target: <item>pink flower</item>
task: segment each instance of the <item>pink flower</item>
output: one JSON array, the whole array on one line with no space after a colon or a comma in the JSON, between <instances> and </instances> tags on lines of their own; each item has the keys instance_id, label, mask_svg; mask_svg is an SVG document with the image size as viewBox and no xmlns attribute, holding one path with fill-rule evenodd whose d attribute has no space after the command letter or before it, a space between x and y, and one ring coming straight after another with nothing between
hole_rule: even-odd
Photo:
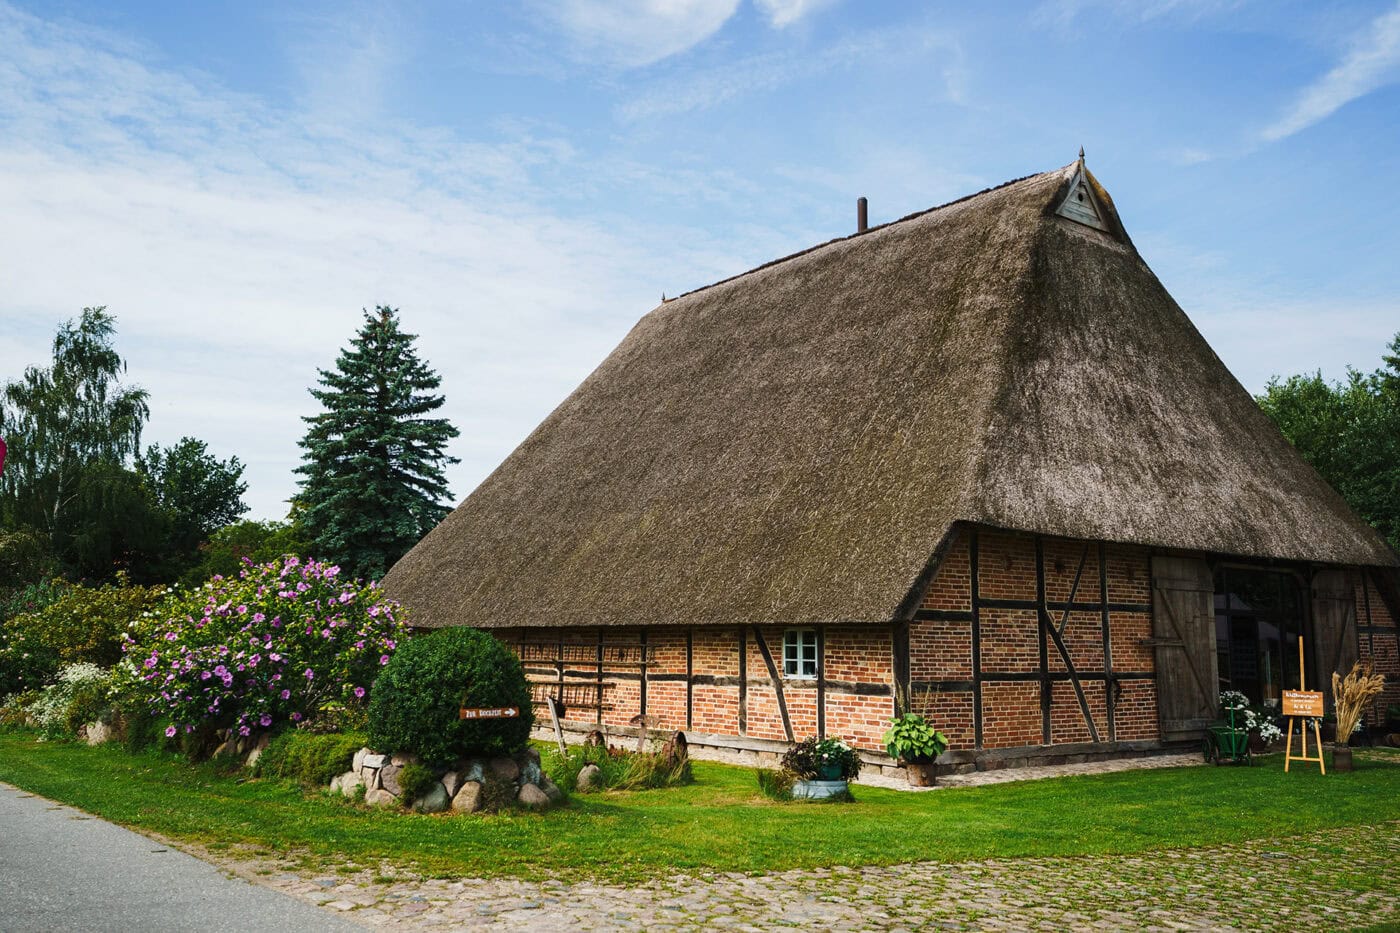
<instances>
[{"instance_id":1,"label":"pink flower","mask_svg":"<svg viewBox=\"0 0 1400 933\"><path fill-rule=\"evenodd\" d=\"M249 726L244 725L239 728L239 734L242 736L247 736L250 734L251 730Z\"/></svg>"},{"instance_id":2,"label":"pink flower","mask_svg":"<svg viewBox=\"0 0 1400 933\"><path fill-rule=\"evenodd\" d=\"M306 679L310 680L314 679L314 672L311 668L307 668L304 672Z\"/></svg>"},{"instance_id":3,"label":"pink flower","mask_svg":"<svg viewBox=\"0 0 1400 933\"><path fill-rule=\"evenodd\" d=\"M354 695L358 698L364 698L366 691L362 686L356 686L353 691Z\"/></svg>"},{"instance_id":4,"label":"pink flower","mask_svg":"<svg viewBox=\"0 0 1400 933\"><path fill-rule=\"evenodd\" d=\"M174 725L167 727L164 734L168 737L174 737L178 731Z\"/></svg>"},{"instance_id":5,"label":"pink flower","mask_svg":"<svg viewBox=\"0 0 1400 933\"><path fill-rule=\"evenodd\" d=\"M271 725L272 721L272 717L269 714L265 713L261 715L259 722L261 726L266 727Z\"/></svg>"},{"instance_id":6,"label":"pink flower","mask_svg":"<svg viewBox=\"0 0 1400 933\"><path fill-rule=\"evenodd\" d=\"M290 689L283 689L280 694L280 699L284 700L288 700L290 697Z\"/></svg>"},{"instance_id":7,"label":"pink flower","mask_svg":"<svg viewBox=\"0 0 1400 933\"><path fill-rule=\"evenodd\" d=\"M293 712L290 717L292 721L301 721L302 715L298 712Z\"/></svg>"},{"instance_id":8,"label":"pink flower","mask_svg":"<svg viewBox=\"0 0 1400 933\"><path fill-rule=\"evenodd\" d=\"M389 655L383 654L380 658L379 662L381 666L387 665L389 662Z\"/></svg>"}]
</instances>

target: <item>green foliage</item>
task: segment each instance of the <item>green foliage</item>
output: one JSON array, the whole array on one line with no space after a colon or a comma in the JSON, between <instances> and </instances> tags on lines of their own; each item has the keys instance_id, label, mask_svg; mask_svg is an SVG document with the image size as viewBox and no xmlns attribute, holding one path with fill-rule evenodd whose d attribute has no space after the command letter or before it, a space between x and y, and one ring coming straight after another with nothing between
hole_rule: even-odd
<instances>
[{"instance_id":1,"label":"green foliage","mask_svg":"<svg viewBox=\"0 0 1400 933\"><path fill-rule=\"evenodd\" d=\"M22 588L52 577L58 571L58 564L49 537L32 528L23 527L12 530L0 532L0 593L7 589ZM0 603L0 620L10 613Z\"/></svg>"},{"instance_id":2,"label":"green foliage","mask_svg":"<svg viewBox=\"0 0 1400 933\"><path fill-rule=\"evenodd\" d=\"M139 583L163 582L167 577L163 566L167 557L171 518L160 508L152 491L140 475L115 461L99 460L86 465L79 473L73 499L74 505L55 526L60 557L67 573L73 578L102 581L124 572Z\"/></svg>"},{"instance_id":3,"label":"green foliage","mask_svg":"<svg viewBox=\"0 0 1400 933\"><path fill-rule=\"evenodd\" d=\"M689 759L673 759L662 754L645 752L625 754L626 770L614 786L621 790L639 790L678 786L692 783L693 777Z\"/></svg>"},{"instance_id":4,"label":"green foliage","mask_svg":"<svg viewBox=\"0 0 1400 933\"><path fill-rule=\"evenodd\" d=\"M1367 375L1351 369L1344 381L1329 384L1319 373L1291 376L1285 380L1271 379L1257 401L1308 462L1345 498L1350 506L1385 537L1393 548L1400 549L1400 335L1396 336L1384 358L1385 366Z\"/></svg>"},{"instance_id":5,"label":"green foliage","mask_svg":"<svg viewBox=\"0 0 1400 933\"><path fill-rule=\"evenodd\" d=\"M579 745L569 747L566 753L561 755L555 745L543 750L541 764L544 771L557 786L566 793L576 793L579 772L587 765L596 765L600 770L595 788L610 788L620 783L630 767L624 755L611 753L605 746Z\"/></svg>"},{"instance_id":6,"label":"green foliage","mask_svg":"<svg viewBox=\"0 0 1400 933\"><path fill-rule=\"evenodd\" d=\"M137 462L137 468L153 495L155 503L168 516L169 528L166 559L169 565L165 572L170 578L187 571L200 559L200 547L217 530L237 520L248 508L241 498L248 485L242 481L243 465L236 456L222 462L210 454L204 441L184 436L179 442L167 449L153 444Z\"/></svg>"},{"instance_id":7,"label":"green foliage","mask_svg":"<svg viewBox=\"0 0 1400 933\"><path fill-rule=\"evenodd\" d=\"M921 716L912 712L891 719L891 725L882 738L888 753L894 759L911 763L930 763L950 747L946 736L938 731Z\"/></svg>"},{"instance_id":8,"label":"green foliage","mask_svg":"<svg viewBox=\"0 0 1400 933\"><path fill-rule=\"evenodd\" d=\"M0 434L10 446L4 471L0 476L0 514L11 527L29 526L50 535L57 545L62 523L69 513L84 507L74 496L84 471L95 462L121 463L139 448L140 434L149 415L148 396L143 389L118 385L126 364L110 343L115 332L115 319L101 307L83 309L80 319L62 324L53 342L50 367L28 367L21 378L7 383L0 392Z\"/></svg>"},{"instance_id":9,"label":"green foliage","mask_svg":"<svg viewBox=\"0 0 1400 933\"><path fill-rule=\"evenodd\" d=\"M335 777L350 770L356 752L367 744L367 736L358 733L314 734L304 730L294 729L275 736L258 758L254 768L256 776L278 778L294 781L308 787L324 787Z\"/></svg>"},{"instance_id":10,"label":"green foliage","mask_svg":"<svg viewBox=\"0 0 1400 933\"><path fill-rule=\"evenodd\" d=\"M322 388L310 390L325 410L305 419L310 426L300 445L304 451L300 499L316 556L338 563L353 575L376 579L448 514L450 494L441 468L457 460L444 452L446 444L459 433L447 420L425 417L443 404L443 397L434 393L441 379L419 359L413 345L416 336L400 331L396 310L380 305L374 314L366 312L363 326L331 370L319 370Z\"/></svg>"},{"instance_id":11,"label":"green foliage","mask_svg":"<svg viewBox=\"0 0 1400 933\"><path fill-rule=\"evenodd\" d=\"M233 577L250 564L261 564L289 555L305 558L310 552L310 546L299 520L293 519L285 522L244 520L229 524L212 532L207 542L200 546L198 562L183 574L182 581L189 585L197 585L216 576Z\"/></svg>"},{"instance_id":12,"label":"green foliage","mask_svg":"<svg viewBox=\"0 0 1400 933\"><path fill-rule=\"evenodd\" d=\"M433 784L438 782L438 776L435 770L421 763L412 762L405 765L399 774L398 779L402 792L402 799L407 803L411 803L426 794Z\"/></svg>"},{"instance_id":13,"label":"green foliage","mask_svg":"<svg viewBox=\"0 0 1400 933\"><path fill-rule=\"evenodd\" d=\"M757 781L761 794L766 798L781 802L791 801L793 797L793 787L795 779L792 773L785 770L757 769Z\"/></svg>"},{"instance_id":14,"label":"green foliage","mask_svg":"<svg viewBox=\"0 0 1400 933\"><path fill-rule=\"evenodd\" d=\"M123 634L161 599L165 592L163 587L130 586L120 576L117 582L99 587L67 586L53 583L27 588L11 599L11 606L18 602L36 607L0 621L0 696L44 685L51 681L61 663L89 662L107 668L121 660Z\"/></svg>"},{"instance_id":15,"label":"green foliage","mask_svg":"<svg viewBox=\"0 0 1400 933\"><path fill-rule=\"evenodd\" d=\"M412 638L400 646L373 684L369 708L370 745L380 751L411 753L431 764L443 764L472 755L511 754L526 746L533 720L530 693L517 657L487 633L459 626ZM480 708L516 707L521 712L517 718L465 720L459 718L460 706Z\"/></svg>"}]
</instances>

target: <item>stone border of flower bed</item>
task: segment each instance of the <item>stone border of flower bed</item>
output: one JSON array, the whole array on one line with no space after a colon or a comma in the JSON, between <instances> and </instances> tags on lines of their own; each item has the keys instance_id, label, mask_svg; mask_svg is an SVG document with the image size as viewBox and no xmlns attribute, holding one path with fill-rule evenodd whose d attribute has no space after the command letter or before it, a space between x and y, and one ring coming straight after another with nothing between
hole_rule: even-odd
<instances>
[{"instance_id":1,"label":"stone border of flower bed","mask_svg":"<svg viewBox=\"0 0 1400 933\"><path fill-rule=\"evenodd\" d=\"M418 763L417 756L402 754L385 755L366 747L355 753L351 770L331 779L330 788L349 798L357 797L363 787L365 803L378 807L399 807L407 804L418 813L456 812L473 813L490 809L492 785L510 788L510 802L532 810L544 809L564 802L564 793L542 772L538 750L528 748L512 756L472 757L457 760L451 769L442 769L433 785L415 799L406 802L399 778L407 765Z\"/></svg>"}]
</instances>

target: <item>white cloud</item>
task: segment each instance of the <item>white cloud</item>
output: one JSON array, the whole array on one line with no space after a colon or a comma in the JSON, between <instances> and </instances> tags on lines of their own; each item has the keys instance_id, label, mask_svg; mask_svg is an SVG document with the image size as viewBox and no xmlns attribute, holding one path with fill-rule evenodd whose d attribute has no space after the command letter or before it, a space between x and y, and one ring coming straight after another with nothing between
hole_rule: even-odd
<instances>
[{"instance_id":1,"label":"white cloud","mask_svg":"<svg viewBox=\"0 0 1400 933\"><path fill-rule=\"evenodd\" d=\"M681 53L699 44L714 34L734 15L740 0L558 0L538 4L539 12L569 39L575 57L588 62L623 68L644 66Z\"/></svg>"},{"instance_id":2,"label":"white cloud","mask_svg":"<svg viewBox=\"0 0 1400 933\"><path fill-rule=\"evenodd\" d=\"M812 14L835 4L838 0L755 0L755 4L768 18L770 23L774 28L781 29L796 23Z\"/></svg>"},{"instance_id":3,"label":"white cloud","mask_svg":"<svg viewBox=\"0 0 1400 933\"><path fill-rule=\"evenodd\" d=\"M846 37L825 48L790 50L763 54L725 63L720 67L693 70L658 83L620 104L615 113L622 121L633 122L708 109L740 97L768 91L840 68L869 66L872 61L884 63L897 56L935 65L941 79L944 99L962 104L965 94L965 62L960 45L950 37L933 31L920 33L876 31Z\"/></svg>"},{"instance_id":4,"label":"white cloud","mask_svg":"<svg viewBox=\"0 0 1400 933\"><path fill-rule=\"evenodd\" d=\"M207 78L154 69L120 39L44 22L0 4L0 253L7 269L5 303L0 312L0 374L45 361L55 326L87 305L106 304L118 319L118 348L128 359L131 377L151 390L153 413L147 438L166 444L187 433L205 439L220 456L236 454L248 463L249 502L258 517L279 516L292 492L303 416L316 410L305 390L358 328L361 306L398 305L425 358L443 375L447 415L464 434L451 450L464 461L448 473L456 496L464 496L586 375L665 289L677 290L676 272L713 279L743 267L735 246L656 225L616 228L564 215L535 181L535 172L594 180L614 168L580 163L568 142L520 135L495 142L463 142L448 134L395 123L372 135L317 123L212 85Z\"/></svg>"},{"instance_id":5,"label":"white cloud","mask_svg":"<svg viewBox=\"0 0 1400 933\"><path fill-rule=\"evenodd\" d=\"M412 57L401 23L390 5L358 2L336 6L333 10L317 13L302 7L289 7L282 16L284 23L280 31L287 36L286 52L301 81L304 107L319 119L347 123L361 122L380 115L394 71Z\"/></svg>"},{"instance_id":6,"label":"white cloud","mask_svg":"<svg viewBox=\"0 0 1400 933\"><path fill-rule=\"evenodd\" d=\"M1276 141L1294 134L1324 119L1348 103L1400 78L1400 2L1393 9L1374 20L1364 32L1355 38L1351 48L1336 66L1319 80L1304 90L1281 118L1262 132L1262 138L1267 141Z\"/></svg>"},{"instance_id":7,"label":"white cloud","mask_svg":"<svg viewBox=\"0 0 1400 933\"><path fill-rule=\"evenodd\" d=\"M1035 22L1059 28L1069 28L1083 13L1100 8L1120 18L1144 23L1159 19L1176 18L1190 22L1236 9L1244 5L1247 0L1048 0L1038 7L1034 15Z\"/></svg>"}]
</instances>

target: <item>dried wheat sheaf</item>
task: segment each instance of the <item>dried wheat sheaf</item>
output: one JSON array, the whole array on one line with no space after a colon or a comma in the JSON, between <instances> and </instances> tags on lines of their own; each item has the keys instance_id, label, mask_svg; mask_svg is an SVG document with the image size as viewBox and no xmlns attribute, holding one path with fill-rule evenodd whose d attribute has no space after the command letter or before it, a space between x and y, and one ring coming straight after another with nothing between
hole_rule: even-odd
<instances>
[{"instance_id":1,"label":"dried wheat sheaf","mask_svg":"<svg viewBox=\"0 0 1400 933\"><path fill-rule=\"evenodd\" d=\"M1371 661L1357 661L1345 678L1334 672L1332 676L1333 694L1336 708L1337 740L1339 744L1344 744L1354 731L1362 716L1366 703L1384 691L1385 675L1376 673Z\"/></svg>"}]
</instances>

